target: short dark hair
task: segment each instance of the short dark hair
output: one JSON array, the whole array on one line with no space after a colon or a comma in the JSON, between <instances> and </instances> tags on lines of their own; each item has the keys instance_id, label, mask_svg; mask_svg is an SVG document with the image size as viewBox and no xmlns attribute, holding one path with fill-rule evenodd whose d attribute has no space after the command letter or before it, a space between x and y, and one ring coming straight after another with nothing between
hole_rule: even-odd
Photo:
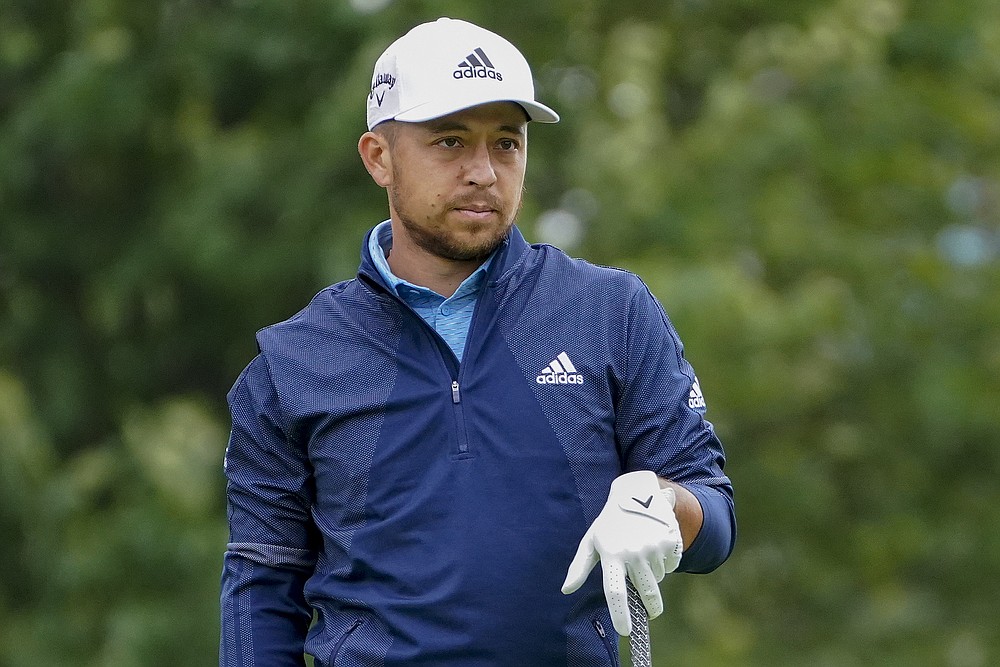
<instances>
[{"instance_id":1,"label":"short dark hair","mask_svg":"<svg viewBox=\"0 0 1000 667\"><path fill-rule=\"evenodd\" d=\"M398 126L398 121L392 120L386 120L376 125L372 130L374 132L385 138L390 145L392 144L395 139Z\"/></svg>"}]
</instances>

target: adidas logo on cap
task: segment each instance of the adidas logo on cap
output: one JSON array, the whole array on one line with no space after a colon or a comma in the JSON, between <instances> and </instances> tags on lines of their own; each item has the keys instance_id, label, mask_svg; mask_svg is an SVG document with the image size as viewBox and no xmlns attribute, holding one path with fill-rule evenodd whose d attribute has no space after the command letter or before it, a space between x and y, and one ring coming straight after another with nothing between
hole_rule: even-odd
<instances>
[{"instance_id":1,"label":"adidas logo on cap","mask_svg":"<svg viewBox=\"0 0 1000 667\"><path fill-rule=\"evenodd\" d=\"M467 56L465 60L458 64L457 68L453 73L454 79L473 78L489 78L498 81L504 80L501 73L495 68L481 47L477 47L474 51Z\"/></svg>"},{"instance_id":2,"label":"adidas logo on cap","mask_svg":"<svg viewBox=\"0 0 1000 667\"><path fill-rule=\"evenodd\" d=\"M575 367L566 352L562 352L551 362L542 371L536 378L536 383L544 385L547 384L583 384L583 375L578 373Z\"/></svg>"}]
</instances>

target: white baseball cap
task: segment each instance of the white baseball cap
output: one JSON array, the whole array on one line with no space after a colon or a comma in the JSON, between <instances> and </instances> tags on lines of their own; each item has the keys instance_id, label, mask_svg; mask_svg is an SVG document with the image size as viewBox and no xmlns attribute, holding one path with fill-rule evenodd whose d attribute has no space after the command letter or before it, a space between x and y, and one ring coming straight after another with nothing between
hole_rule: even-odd
<instances>
[{"instance_id":1,"label":"white baseball cap","mask_svg":"<svg viewBox=\"0 0 1000 667\"><path fill-rule=\"evenodd\" d=\"M385 120L422 122L485 103L504 101L515 102L524 108L530 120L547 123L558 122L558 113L534 100L534 88L530 67L522 54L503 37L466 21L446 17L417 26L391 44L376 61L367 103L367 122L369 130Z\"/></svg>"}]
</instances>

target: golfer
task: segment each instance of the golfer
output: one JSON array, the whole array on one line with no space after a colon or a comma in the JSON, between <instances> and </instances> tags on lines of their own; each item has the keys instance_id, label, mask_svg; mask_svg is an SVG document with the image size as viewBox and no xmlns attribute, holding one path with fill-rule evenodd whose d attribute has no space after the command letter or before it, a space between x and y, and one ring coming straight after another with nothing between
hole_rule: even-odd
<instances>
[{"instance_id":1,"label":"golfer","mask_svg":"<svg viewBox=\"0 0 1000 667\"><path fill-rule=\"evenodd\" d=\"M226 456L229 537L222 580L221 666L303 666L305 652L327 667L533 667L618 665L617 635L630 633L625 577L632 579L651 618L663 610L658 584L669 571L709 572L726 560L736 538L732 486L724 471L724 451L705 415L705 398L674 329L659 304L636 275L570 258L553 246L527 243L514 224L521 204L530 122L554 123L558 114L536 100L526 59L505 38L466 22L446 18L417 26L388 47L375 64L359 153L374 182L387 191L389 217L365 236L357 277L323 289L298 315L257 333L258 352L228 394L233 424Z\"/></svg>"}]
</instances>

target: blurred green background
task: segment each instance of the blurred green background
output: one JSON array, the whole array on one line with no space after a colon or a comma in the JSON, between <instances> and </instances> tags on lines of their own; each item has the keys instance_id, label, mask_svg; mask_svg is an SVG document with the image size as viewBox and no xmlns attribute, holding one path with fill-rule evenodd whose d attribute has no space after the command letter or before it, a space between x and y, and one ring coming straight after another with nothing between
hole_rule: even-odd
<instances>
[{"instance_id":1,"label":"blurred green background","mask_svg":"<svg viewBox=\"0 0 1000 667\"><path fill-rule=\"evenodd\" d=\"M710 577L675 576L664 585L669 610L652 624L657 663L691 665L935 665L975 667L1000 664L1000 276L1000 4L992 0L583 0L479 2L359 0L0 0L0 666L53 664L110 667L215 664L218 636L218 583L226 535L222 459L229 426L224 394L255 352L254 330L295 313L323 286L354 275L362 233L385 216L384 193L371 182L356 155L372 63L390 41L418 22L446 15L474 20L511 38L534 66L540 98L564 115L556 126L532 126L526 200L520 224L529 240L554 242L576 256L636 270L663 301L687 346L729 456L741 530L733 558Z\"/></svg>"}]
</instances>

